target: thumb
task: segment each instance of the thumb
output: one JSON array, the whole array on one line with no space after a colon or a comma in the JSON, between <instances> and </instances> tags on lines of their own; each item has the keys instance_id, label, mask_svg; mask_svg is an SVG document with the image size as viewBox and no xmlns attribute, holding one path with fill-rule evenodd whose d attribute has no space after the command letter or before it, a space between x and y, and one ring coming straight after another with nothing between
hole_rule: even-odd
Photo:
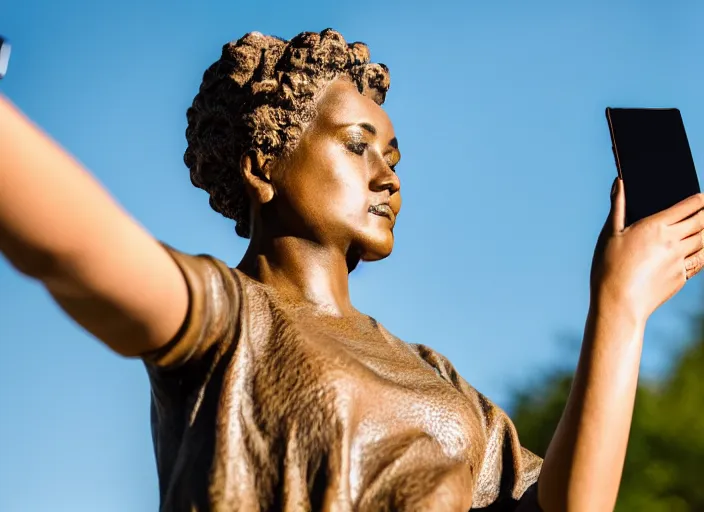
<instances>
[{"instance_id":1,"label":"thumb","mask_svg":"<svg viewBox=\"0 0 704 512\"><path fill-rule=\"evenodd\" d=\"M622 232L625 228L625 192L623 180L617 177L612 187L611 196L611 209L610 216L614 233Z\"/></svg>"}]
</instances>

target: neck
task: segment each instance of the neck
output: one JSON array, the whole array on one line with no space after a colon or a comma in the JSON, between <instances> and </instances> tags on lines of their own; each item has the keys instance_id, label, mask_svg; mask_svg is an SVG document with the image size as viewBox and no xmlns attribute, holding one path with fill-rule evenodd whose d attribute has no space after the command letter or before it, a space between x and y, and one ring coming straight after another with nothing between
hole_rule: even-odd
<instances>
[{"instance_id":1,"label":"neck","mask_svg":"<svg viewBox=\"0 0 704 512\"><path fill-rule=\"evenodd\" d=\"M349 271L345 254L337 250L326 248L312 241L289 236L265 238L258 236L253 236L248 249L237 268L256 280L273 287L286 299L297 302L306 302L328 313L338 316L345 316L354 312L349 296L348 277Z\"/></svg>"}]
</instances>

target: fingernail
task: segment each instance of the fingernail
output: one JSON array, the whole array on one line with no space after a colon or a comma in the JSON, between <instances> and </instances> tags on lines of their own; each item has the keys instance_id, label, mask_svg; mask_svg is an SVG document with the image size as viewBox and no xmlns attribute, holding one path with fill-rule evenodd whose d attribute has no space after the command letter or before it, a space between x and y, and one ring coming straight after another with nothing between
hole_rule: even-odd
<instances>
[{"instance_id":1,"label":"fingernail","mask_svg":"<svg viewBox=\"0 0 704 512\"><path fill-rule=\"evenodd\" d=\"M618 182L618 178L616 178L612 184L611 193L610 193L612 197L616 194Z\"/></svg>"}]
</instances>

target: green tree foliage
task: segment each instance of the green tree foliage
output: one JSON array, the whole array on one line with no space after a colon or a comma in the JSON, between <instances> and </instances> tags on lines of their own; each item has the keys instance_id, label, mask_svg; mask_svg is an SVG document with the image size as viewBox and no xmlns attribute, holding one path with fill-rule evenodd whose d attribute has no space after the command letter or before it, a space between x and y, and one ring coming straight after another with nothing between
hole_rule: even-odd
<instances>
[{"instance_id":1,"label":"green tree foliage","mask_svg":"<svg viewBox=\"0 0 704 512\"><path fill-rule=\"evenodd\" d=\"M704 320L700 320L695 341L687 346L673 363L669 372L663 379L656 381L641 381L637 393L632 428L616 512L661 512L704 511ZM572 375L566 371L559 371L515 396L512 417L517 427L522 443L537 454L544 455L568 397Z\"/></svg>"}]
</instances>

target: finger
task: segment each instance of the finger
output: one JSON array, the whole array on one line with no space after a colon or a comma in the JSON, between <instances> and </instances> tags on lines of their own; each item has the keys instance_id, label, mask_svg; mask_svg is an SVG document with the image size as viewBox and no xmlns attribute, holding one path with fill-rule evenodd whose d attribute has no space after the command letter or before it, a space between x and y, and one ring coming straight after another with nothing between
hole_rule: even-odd
<instances>
[{"instance_id":1,"label":"finger","mask_svg":"<svg viewBox=\"0 0 704 512\"><path fill-rule=\"evenodd\" d=\"M683 200L671 207L654 215L655 217L659 217L668 225L673 225L691 216L704 208L704 194L699 193L689 197Z\"/></svg>"},{"instance_id":2,"label":"finger","mask_svg":"<svg viewBox=\"0 0 704 512\"><path fill-rule=\"evenodd\" d=\"M704 266L704 250L701 250L696 253L692 255L685 260L685 264L686 278L689 279L700 272Z\"/></svg>"},{"instance_id":3,"label":"finger","mask_svg":"<svg viewBox=\"0 0 704 512\"><path fill-rule=\"evenodd\" d=\"M679 222L672 226L675 231L675 236L682 240L703 230L704 230L704 210L701 210L693 215Z\"/></svg>"},{"instance_id":4,"label":"finger","mask_svg":"<svg viewBox=\"0 0 704 512\"><path fill-rule=\"evenodd\" d=\"M697 253L704 248L704 232L699 232L695 234L688 237L681 241L679 245L680 253L683 258L689 257Z\"/></svg>"},{"instance_id":5,"label":"finger","mask_svg":"<svg viewBox=\"0 0 704 512\"><path fill-rule=\"evenodd\" d=\"M612 187L611 198L611 210L610 215L613 229L615 233L622 232L625 228L625 193L623 181L619 178L616 178Z\"/></svg>"}]
</instances>

